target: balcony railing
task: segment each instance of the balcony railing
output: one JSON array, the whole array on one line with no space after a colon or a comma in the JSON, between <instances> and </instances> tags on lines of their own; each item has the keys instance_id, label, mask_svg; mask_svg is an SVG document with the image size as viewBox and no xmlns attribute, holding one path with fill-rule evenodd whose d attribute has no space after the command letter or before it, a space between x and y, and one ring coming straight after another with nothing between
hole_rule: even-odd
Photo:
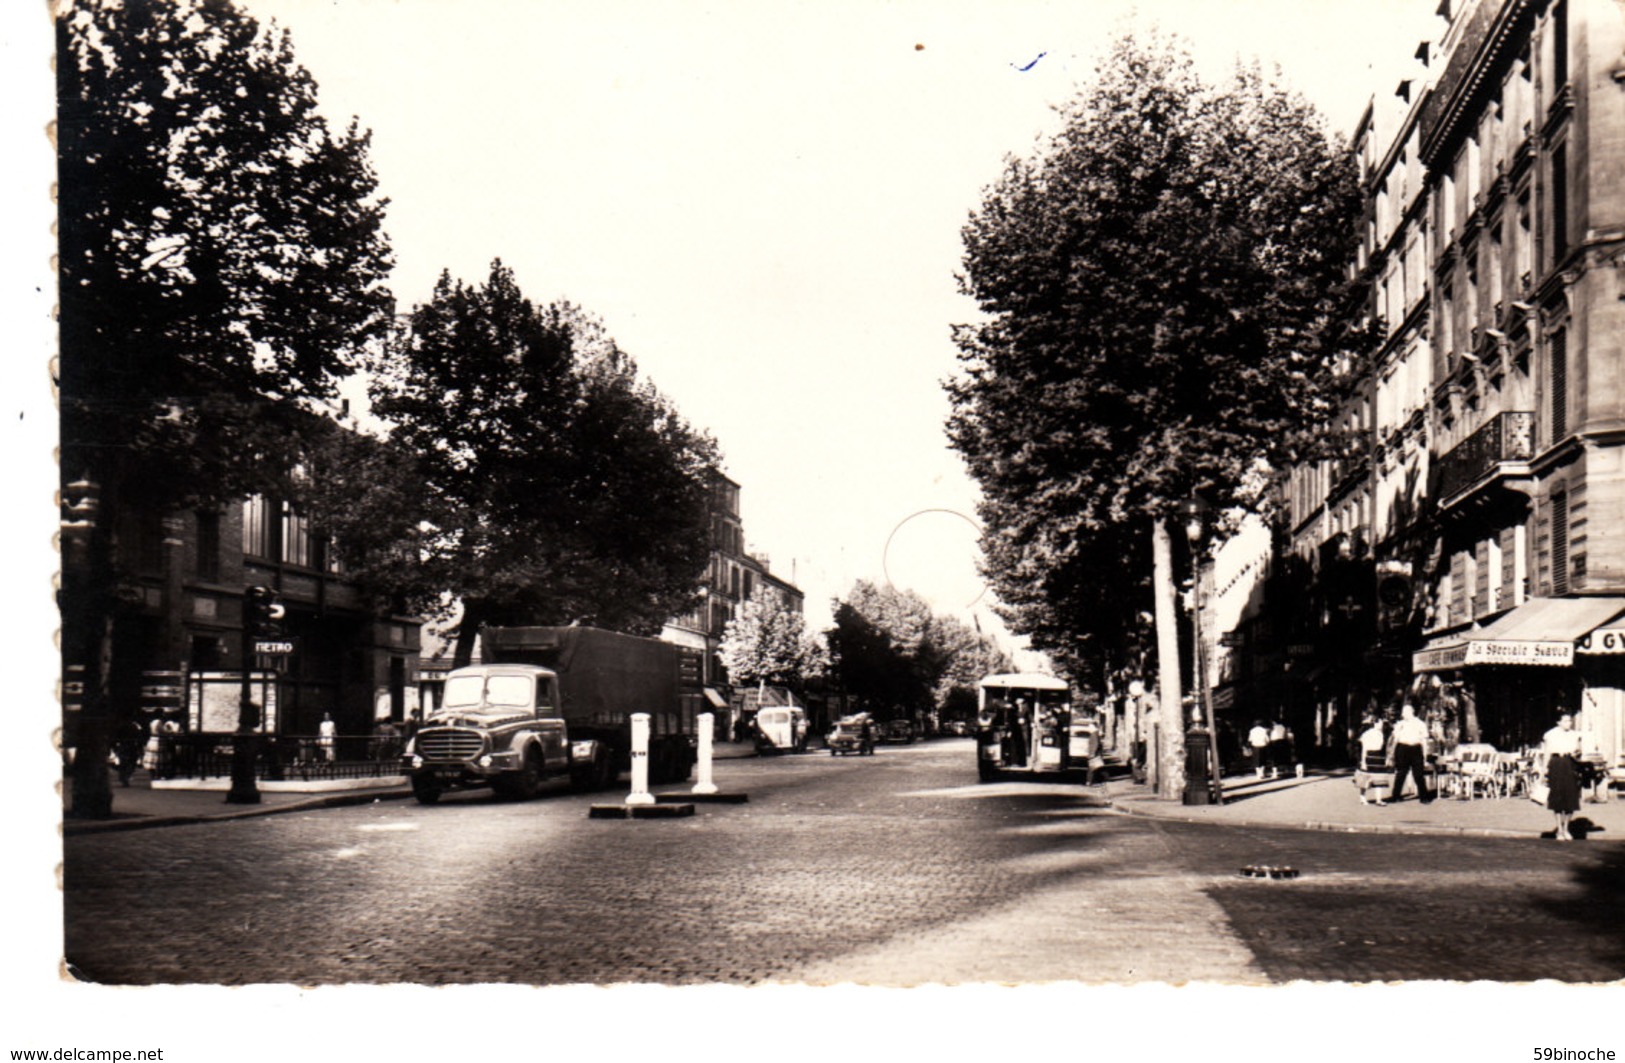
<instances>
[{"instance_id":1,"label":"balcony railing","mask_svg":"<svg viewBox=\"0 0 1625 1063\"><path fill-rule=\"evenodd\" d=\"M1448 501L1490 476L1504 463L1530 460L1534 453L1534 414L1530 412L1505 412L1491 419L1459 445L1440 458L1438 464L1438 488L1440 501Z\"/></svg>"}]
</instances>

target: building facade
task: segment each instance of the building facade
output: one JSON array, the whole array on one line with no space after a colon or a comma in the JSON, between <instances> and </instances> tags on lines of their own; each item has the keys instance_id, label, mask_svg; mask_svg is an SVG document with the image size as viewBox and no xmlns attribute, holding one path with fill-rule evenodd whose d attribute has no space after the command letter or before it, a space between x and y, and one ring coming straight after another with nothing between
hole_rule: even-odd
<instances>
[{"instance_id":1,"label":"building facade","mask_svg":"<svg viewBox=\"0 0 1625 1063\"><path fill-rule=\"evenodd\" d=\"M1441 739L1486 741L1508 750L1537 742L1560 708L1575 711L1613 763L1625 752L1625 500L1625 27L1612 0L1449 0L1439 5L1439 40L1422 42L1406 75L1369 109L1355 137L1367 210L1355 273L1363 282L1363 312L1381 325L1378 350L1346 366L1355 386L1332 428L1333 455L1291 470L1284 483L1281 569L1295 569L1303 606L1276 610L1276 642L1300 648L1309 676L1283 697L1288 711L1337 744L1351 740L1362 716L1409 698L1427 710Z\"/></svg>"},{"instance_id":2,"label":"building facade","mask_svg":"<svg viewBox=\"0 0 1625 1063\"><path fill-rule=\"evenodd\" d=\"M712 688L726 688L728 680L718 652L729 621L735 618L740 607L762 587L770 589L787 608L799 614L804 612L804 594L798 587L770 572L768 558L748 553L740 511L740 485L717 470L711 474L710 558L699 604L687 614L669 621L662 632L662 639L703 651L705 662L705 684Z\"/></svg>"},{"instance_id":3,"label":"building facade","mask_svg":"<svg viewBox=\"0 0 1625 1063\"><path fill-rule=\"evenodd\" d=\"M114 594L108 686L112 719L137 721L149 733L157 726L172 734L234 731L243 667L254 673L256 695L264 706L263 730L269 734L315 736L324 717L330 715L340 735L368 736L382 719L404 719L416 676L419 634L418 618L379 612L344 570L342 561L290 506L257 497L220 508L181 513L125 512L115 514ZM245 591L256 586L270 588L285 609L278 638L291 652L244 656ZM74 741L74 700L65 697L65 743Z\"/></svg>"}]
</instances>

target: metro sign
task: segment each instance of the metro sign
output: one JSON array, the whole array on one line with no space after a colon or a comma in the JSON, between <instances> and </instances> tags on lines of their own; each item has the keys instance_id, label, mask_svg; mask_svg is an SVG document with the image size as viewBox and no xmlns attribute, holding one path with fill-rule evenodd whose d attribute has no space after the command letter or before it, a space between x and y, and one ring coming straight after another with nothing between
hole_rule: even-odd
<instances>
[{"instance_id":1,"label":"metro sign","mask_svg":"<svg viewBox=\"0 0 1625 1063\"><path fill-rule=\"evenodd\" d=\"M283 656L293 653L296 648L296 639L255 639L253 645L254 653L258 655Z\"/></svg>"}]
</instances>

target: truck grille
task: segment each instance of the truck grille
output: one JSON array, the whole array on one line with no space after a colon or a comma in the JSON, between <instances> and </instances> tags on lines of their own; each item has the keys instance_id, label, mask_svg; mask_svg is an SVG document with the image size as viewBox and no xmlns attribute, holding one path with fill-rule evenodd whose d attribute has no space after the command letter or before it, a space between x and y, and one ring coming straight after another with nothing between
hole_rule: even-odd
<instances>
[{"instance_id":1,"label":"truck grille","mask_svg":"<svg viewBox=\"0 0 1625 1063\"><path fill-rule=\"evenodd\" d=\"M415 751L426 760L465 760L481 754L483 747L483 739L480 732L466 729L445 728L425 731L417 737Z\"/></svg>"}]
</instances>

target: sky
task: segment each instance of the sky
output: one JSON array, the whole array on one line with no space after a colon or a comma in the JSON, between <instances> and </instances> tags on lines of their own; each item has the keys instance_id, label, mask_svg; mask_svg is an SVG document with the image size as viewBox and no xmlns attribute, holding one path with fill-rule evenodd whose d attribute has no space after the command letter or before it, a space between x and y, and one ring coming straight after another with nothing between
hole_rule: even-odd
<instances>
[{"instance_id":1,"label":"sky","mask_svg":"<svg viewBox=\"0 0 1625 1063\"><path fill-rule=\"evenodd\" d=\"M485 0L245 0L248 10L287 29L331 120L369 127L397 263L391 285L403 311L427 299L441 270L476 283L500 257L535 302L567 299L590 310L691 422L715 434L740 494L747 544L806 592L809 626L827 626L831 603L860 578L918 590L939 610L998 629L976 568L975 488L943 435L949 405L940 384L957 369L950 325L974 318L974 306L957 291L961 228L1010 153L1029 154L1115 33L1154 24L1188 37L1200 62L1221 73L1239 57L1280 64L1285 79L1319 104L1334 131L1350 131L1370 93L1373 68L1413 53L1417 37L1395 26L1433 22L1423 0L1114 3L676 2Z\"/></svg>"}]
</instances>

